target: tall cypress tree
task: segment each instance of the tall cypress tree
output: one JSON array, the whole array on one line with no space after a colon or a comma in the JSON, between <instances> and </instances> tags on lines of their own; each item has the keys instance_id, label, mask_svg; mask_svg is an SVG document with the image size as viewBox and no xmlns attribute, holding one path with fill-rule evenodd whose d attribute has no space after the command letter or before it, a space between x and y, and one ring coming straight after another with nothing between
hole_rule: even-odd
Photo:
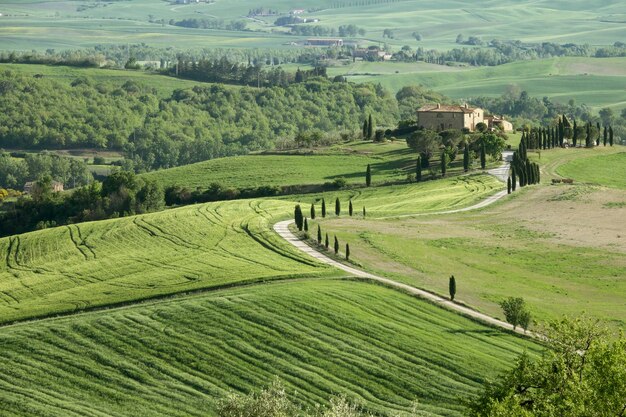
<instances>
[{"instance_id":1,"label":"tall cypress tree","mask_svg":"<svg viewBox=\"0 0 626 417\"><path fill-rule=\"evenodd\" d=\"M469 151L469 147L467 143L465 145L464 152L463 163L464 171L467 172L469 171L470 157Z\"/></svg>"},{"instance_id":2,"label":"tall cypress tree","mask_svg":"<svg viewBox=\"0 0 626 417\"><path fill-rule=\"evenodd\" d=\"M339 242L336 236L334 236L334 253L337 254L338 254L339 250Z\"/></svg>"},{"instance_id":3,"label":"tall cypress tree","mask_svg":"<svg viewBox=\"0 0 626 417\"><path fill-rule=\"evenodd\" d=\"M451 275L449 279L449 288L450 300L453 302L456 294L456 281L454 275Z\"/></svg>"},{"instance_id":4,"label":"tall cypress tree","mask_svg":"<svg viewBox=\"0 0 626 417\"><path fill-rule=\"evenodd\" d=\"M322 236L321 227L318 223L317 234L317 240L318 244L321 244L322 242Z\"/></svg>"},{"instance_id":5,"label":"tall cypress tree","mask_svg":"<svg viewBox=\"0 0 626 417\"><path fill-rule=\"evenodd\" d=\"M483 169L483 171L486 167L486 152L484 140L481 140L481 146L480 157L481 169Z\"/></svg>"},{"instance_id":6,"label":"tall cypress tree","mask_svg":"<svg viewBox=\"0 0 626 417\"><path fill-rule=\"evenodd\" d=\"M612 148L614 141L614 135L612 126L610 124L609 129L609 143Z\"/></svg>"},{"instance_id":7,"label":"tall cypress tree","mask_svg":"<svg viewBox=\"0 0 626 417\"><path fill-rule=\"evenodd\" d=\"M422 180L422 169L421 158L422 157L418 156L416 162L416 181L419 182Z\"/></svg>"},{"instance_id":8,"label":"tall cypress tree","mask_svg":"<svg viewBox=\"0 0 626 417\"><path fill-rule=\"evenodd\" d=\"M305 232L308 232L308 222L306 216L304 219L304 226L303 228Z\"/></svg>"},{"instance_id":9,"label":"tall cypress tree","mask_svg":"<svg viewBox=\"0 0 626 417\"><path fill-rule=\"evenodd\" d=\"M445 177L448 163L448 156L446 152L444 151L442 151L441 156L441 169L442 177Z\"/></svg>"},{"instance_id":10,"label":"tall cypress tree","mask_svg":"<svg viewBox=\"0 0 626 417\"><path fill-rule=\"evenodd\" d=\"M366 217L366 210L365 206L363 206L362 211L363 217Z\"/></svg>"},{"instance_id":11,"label":"tall cypress tree","mask_svg":"<svg viewBox=\"0 0 626 417\"><path fill-rule=\"evenodd\" d=\"M301 208L299 204L295 206L294 213L294 219L296 226L300 232L301 230L302 232L304 226L303 221L303 216Z\"/></svg>"},{"instance_id":12,"label":"tall cypress tree","mask_svg":"<svg viewBox=\"0 0 626 417\"><path fill-rule=\"evenodd\" d=\"M598 133L596 139L596 146L599 146L600 144L600 137L601 127L600 122L597 122L596 124L596 128Z\"/></svg>"},{"instance_id":13,"label":"tall cypress tree","mask_svg":"<svg viewBox=\"0 0 626 417\"><path fill-rule=\"evenodd\" d=\"M588 148L592 147L591 130L591 122L588 122L586 126L586 141L585 146Z\"/></svg>"},{"instance_id":14,"label":"tall cypress tree","mask_svg":"<svg viewBox=\"0 0 626 417\"><path fill-rule=\"evenodd\" d=\"M364 121L362 131L362 136L365 141L368 137L368 123L367 119L365 120Z\"/></svg>"},{"instance_id":15,"label":"tall cypress tree","mask_svg":"<svg viewBox=\"0 0 626 417\"><path fill-rule=\"evenodd\" d=\"M310 216L313 221L316 217L316 213L314 204L312 202L310 210Z\"/></svg>"},{"instance_id":16,"label":"tall cypress tree","mask_svg":"<svg viewBox=\"0 0 626 417\"><path fill-rule=\"evenodd\" d=\"M514 167L511 171L512 190L513 191L517 190L516 189L517 181L516 176L516 172Z\"/></svg>"},{"instance_id":17,"label":"tall cypress tree","mask_svg":"<svg viewBox=\"0 0 626 417\"><path fill-rule=\"evenodd\" d=\"M353 216L353 205L351 200L349 200L349 216Z\"/></svg>"},{"instance_id":18,"label":"tall cypress tree","mask_svg":"<svg viewBox=\"0 0 626 417\"><path fill-rule=\"evenodd\" d=\"M606 125L605 124L603 131L603 146L606 147L608 139L608 130Z\"/></svg>"},{"instance_id":19,"label":"tall cypress tree","mask_svg":"<svg viewBox=\"0 0 626 417\"><path fill-rule=\"evenodd\" d=\"M325 235L325 249L328 250L329 248L329 237L327 232Z\"/></svg>"},{"instance_id":20,"label":"tall cypress tree","mask_svg":"<svg viewBox=\"0 0 626 417\"><path fill-rule=\"evenodd\" d=\"M512 184L510 175L507 179L507 193L510 194L511 194L512 190Z\"/></svg>"},{"instance_id":21,"label":"tall cypress tree","mask_svg":"<svg viewBox=\"0 0 626 417\"><path fill-rule=\"evenodd\" d=\"M346 261L347 260L349 260L350 254L350 248L348 243L346 243L345 254Z\"/></svg>"},{"instance_id":22,"label":"tall cypress tree","mask_svg":"<svg viewBox=\"0 0 626 417\"><path fill-rule=\"evenodd\" d=\"M339 198L337 196L335 203L335 213L338 217L339 216L341 211L340 202Z\"/></svg>"},{"instance_id":23,"label":"tall cypress tree","mask_svg":"<svg viewBox=\"0 0 626 417\"><path fill-rule=\"evenodd\" d=\"M326 205L325 200L323 197L322 202L321 209L322 217L325 218L326 216Z\"/></svg>"},{"instance_id":24,"label":"tall cypress tree","mask_svg":"<svg viewBox=\"0 0 626 417\"><path fill-rule=\"evenodd\" d=\"M368 133L368 139L372 139L374 135L374 129L372 117L371 113L370 112L368 126L368 130L367 135Z\"/></svg>"},{"instance_id":25,"label":"tall cypress tree","mask_svg":"<svg viewBox=\"0 0 626 417\"><path fill-rule=\"evenodd\" d=\"M368 188L371 184L371 169L370 164L368 164L366 170L366 175L365 177L366 181L366 185Z\"/></svg>"},{"instance_id":26,"label":"tall cypress tree","mask_svg":"<svg viewBox=\"0 0 626 417\"><path fill-rule=\"evenodd\" d=\"M578 131L577 126L576 119L574 119L573 124L573 137L572 141L573 143L573 147L576 147L578 139Z\"/></svg>"}]
</instances>

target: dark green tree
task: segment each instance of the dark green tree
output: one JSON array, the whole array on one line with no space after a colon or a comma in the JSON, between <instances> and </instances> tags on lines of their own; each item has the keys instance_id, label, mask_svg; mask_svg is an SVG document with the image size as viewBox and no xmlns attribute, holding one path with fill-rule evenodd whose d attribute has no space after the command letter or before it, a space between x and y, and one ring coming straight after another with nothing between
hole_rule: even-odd
<instances>
[{"instance_id":1,"label":"dark green tree","mask_svg":"<svg viewBox=\"0 0 626 417\"><path fill-rule=\"evenodd\" d=\"M304 225L304 221L303 214L301 208L299 204L295 206L294 213L294 218L296 226L300 232L301 230L302 232Z\"/></svg>"},{"instance_id":2,"label":"dark green tree","mask_svg":"<svg viewBox=\"0 0 626 417\"><path fill-rule=\"evenodd\" d=\"M467 172L469 171L470 159L469 147L468 144L465 144L464 152L463 163L464 171Z\"/></svg>"},{"instance_id":3,"label":"dark green tree","mask_svg":"<svg viewBox=\"0 0 626 417\"><path fill-rule=\"evenodd\" d=\"M576 147L578 140L578 130L576 120L575 118L573 121L573 137L572 141L573 143L573 147Z\"/></svg>"},{"instance_id":4,"label":"dark green tree","mask_svg":"<svg viewBox=\"0 0 626 417\"><path fill-rule=\"evenodd\" d=\"M339 242L336 236L334 236L334 253L337 255L339 251Z\"/></svg>"},{"instance_id":5,"label":"dark green tree","mask_svg":"<svg viewBox=\"0 0 626 417\"><path fill-rule=\"evenodd\" d=\"M447 169L448 161L448 156L446 152L444 151L442 151L441 156L441 163L440 165L441 169L442 177L445 177Z\"/></svg>"},{"instance_id":6,"label":"dark green tree","mask_svg":"<svg viewBox=\"0 0 626 417\"><path fill-rule=\"evenodd\" d=\"M316 216L316 213L314 204L312 202L310 210L310 216L312 220L314 220Z\"/></svg>"},{"instance_id":7,"label":"dark green tree","mask_svg":"<svg viewBox=\"0 0 626 417\"><path fill-rule=\"evenodd\" d=\"M353 205L351 200L349 200L349 216L353 216Z\"/></svg>"},{"instance_id":8,"label":"dark green tree","mask_svg":"<svg viewBox=\"0 0 626 417\"><path fill-rule=\"evenodd\" d=\"M614 135L612 126L609 126L609 143L612 148L614 141Z\"/></svg>"},{"instance_id":9,"label":"dark green tree","mask_svg":"<svg viewBox=\"0 0 626 417\"><path fill-rule=\"evenodd\" d=\"M512 191L516 191L517 181L515 168L512 168L511 171L511 179Z\"/></svg>"},{"instance_id":10,"label":"dark green tree","mask_svg":"<svg viewBox=\"0 0 626 417\"><path fill-rule=\"evenodd\" d=\"M510 175L507 179L507 193L510 194L511 194L512 190L512 181Z\"/></svg>"},{"instance_id":11,"label":"dark green tree","mask_svg":"<svg viewBox=\"0 0 626 417\"><path fill-rule=\"evenodd\" d=\"M328 250L329 248L329 237L327 232L325 235L325 249Z\"/></svg>"},{"instance_id":12,"label":"dark green tree","mask_svg":"<svg viewBox=\"0 0 626 417\"><path fill-rule=\"evenodd\" d=\"M366 186L369 187L371 184L371 169L370 164L368 164L366 170L366 174L365 178L366 182Z\"/></svg>"},{"instance_id":13,"label":"dark green tree","mask_svg":"<svg viewBox=\"0 0 626 417\"><path fill-rule=\"evenodd\" d=\"M596 125L597 132L596 141L595 145L598 146L600 145L600 137L601 127L600 122L597 122Z\"/></svg>"},{"instance_id":14,"label":"dark green tree","mask_svg":"<svg viewBox=\"0 0 626 417\"><path fill-rule=\"evenodd\" d=\"M326 205L325 200L326 199L322 198L322 202L321 209L322 217L325 218L326 216Z\"/></svg>"},{"instance_id":15,"label":"dark green tree","mask_svg":"<svg viewBox=\"0 0 626 417\"><path fill-rule=\"evenodd\" d=\"M367 138L368 132L368 123L367 119L366 119L363 124L362 133L363 138L365 141L368 137Z\"/></svg>"},{"instance_id":16,"label":"dark green tree","mask_svg":"<svg viewBox=\"0 0 626 417\"><path fill-rule=\"evenodd\" d=\"M363 206L362 213L363 213L363 217L366 217L366 210L365 206Z\"/></svg>"},{"instance_id":17,"label":"dark green tree","mask_svg":"<svg viewBox=\"0 0 626 417\"><path fill-rule=\"evenodd\" d=\"M481 141L480 157L481 169L483 169L483 171L486 167L486 154L485 145L484 141Z\"/></svg>"},{"instance_id":18,"label":"dark green tree","mask_svg":"<svg viewBox=\"0 0 626 417\"><path fill-rule=\"evenodd\" d=\"M317 243L320 244L322 243L322 236L321 227L318 223L317 234Z\"/></svg>"},{"instance_id":19,"label":"dark green tree","mask_svg":"<svg viewBox=\"0 0 626 417\"><path fill-rule=\"evenodd\" d=\"M422 157L418 156L416 162L416 182L420 182L422 179L422 167L421 158Z\"/></svg>"},{"instance_id":20,"label":"dark green tree","mask_svg":"<svg viewBox=\"0 0 626 417\"><path fill-rule=\"evenodd\" d=\"M373 139L374 135L374 127L371 113L369 116L368 123L368 129L367 134L369 140Z\"/></svg>"},{"instance_id":21,"label":"dark green tree","mask_svg":"<svg viewBox=\"0 0 626 417\"><path fill-rule=\"evenodd\" d=\"M306 216L304 219L304 224L303 228L305 232L308 232L309 228L308 227L308 222Z\"/></svg>"},{"instance_id":22,"label":"dark green tree","mask_svg":"<svg viewBox=\"0 0 626 417\"><path fill-rule=\"evenodd\" d=\"M453 301L454 301L455 296L456 292L456 281L454 275L451 275L449 279L449 288L450 300Z\"/></svg>"},{"instance_id":23,"label":"dark green tree","mask_svg":"<svg viewBox=\"0 0 626 417\"><path fill-rule=\"evenodd\" d=\"M339 216L341 212L340 200L337 196L335 203L335 212L336 216Z\"/></svg>"},{"instance_id":24,"label":"dark green tree","mask_svg":"<svg viewBox=\"0 0 626 417\"><path fill-rule=\"evenodd\" d=\"M348 243L346 243L345 254L346 260L349 260L350 254L350 248Z\"/></svg>"},{"instance_id":25,"label":"dark green tree","mask_svg":"<svg viewBox=\"0 0 626 417\"><path fill-rule=\"evenodd\" d=\"M608 140L608 130L606 125L605 124L603 131L603 146L606 147Z\"/></svg>"}]
</instances>

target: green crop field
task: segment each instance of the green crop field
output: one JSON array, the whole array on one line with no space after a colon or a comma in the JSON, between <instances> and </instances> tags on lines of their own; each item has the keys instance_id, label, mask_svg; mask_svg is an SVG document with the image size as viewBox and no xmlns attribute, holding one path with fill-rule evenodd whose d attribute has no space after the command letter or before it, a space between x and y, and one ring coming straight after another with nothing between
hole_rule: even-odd
<instances>
[{"instance_id":1,"label":"green crop field","mask_svg":"<svg viewBox=\"0 0 626 417\"><path fill-rule=\"evenodd\" d=\"M557 168L557 173L565 177L572 178L578 181L622 189L626 189L626 151L620 153L595 156L582 159L575 159Z\"/></svg>"},{"instance_id":2,"label":"green crop field","mask_svg":"<svg viewBox=\"0 0 626 417\"><path fill-rule=\"evenodd\" d=\"M165 187L176 185L194 189L198 187L205 189L213 182L219 183L226 187L244 188L265 185L279 186L300 185L320 185L340 177L345 178L349 184L364 184L366 167L371 165L373 183L405 181L408 174L414 173L417 154L408 148L404 140L383 143L361 142L353 142L323 149L306 151L312 153L307 155L281 154L255 154L237 157L220 158L193 164L141 174L141 177L156 181ZM462 172L462 158L457 157L448 170L448 175L456 175ZM432 158L433 167L437 164L438 155ZM497 166L499 162L489 161L489 167ZM510 143L515 144L517 135L513 135ZM429 173L424 168L424 176Z\"/></svg>"},{"instance_id":3,"label":"green crop field","mask_svg":"<svg viewBox=\"0 0 626 417\"><path fill-rule=\"evenodd\" d=\"M293 208L293 204L265 201L244 201L192 206L158 213L113 220L74 225L0 239L0 249L5 255L0 266L0 323L59 313L68 313L94 307L126 302L197 289L212 288L239 283L304 276L333 274L333 270L317 263L294 249L272 232L268 225L275 217L288 215Z\"/></svg>"},{"instance_id":4,"label":"green crop field","mask_svg":"<svg viewBox=\"0 0 626 417\"><path fill-rule=\"evenodd\" d=\"M73 317L0 328L0 400L3 414L15 416L45 415L50 416L210 416L215 414L215 402L230 391L257 390L278 375L303 406L326 403L331 396L345 394L375 413L409 409L415 399L427 415L462 416L463 403L458 399L476 393L484 380L511 366L515 357L525 350L534 356L540 348L523 339L494 330L412 297L377 285L354 281L314 280L252 286L120 309L116 311L83 314Z\"/></svg>"},{"instance_id":5,"label":"green crop field","mask_svg":"<svg viewBox=\"0 0 626 417\"><path fill-rule=\"evenodd\" d=\"M427 0L379 1L363 3L344 0L304 0L296 4L285 0L272 0L261 7L286 14L295 7L307 10L305 17L319 19L318 25L335 28L341 25L353 24L365 30L365 34L359 37L361 41L374 43L385 42L396 48L408 43L411 47L441 48L454 48L457 34L480 37L485 40L498 39L519 39L525 41L610 45L626 36L626 29L623 24L626 14L624 4L618 0L577 3L538 1L487 1L474 8L451 0L435 2ZM307 38L283 35L286 29L273 27L276 16L245 18L250 10L262 6L252 0L233 2L218 0L214 2L183 5L165 1L135 0L120 2L29 1L1 0L0 36L3 40L2 48L27 50L54 48L61 49L91 46L98 44L119 44L143 42L149 45L180 48L227 47L241 48L282 47L291 42ZM186 29L166 24L172 19L177 21L185 18L245 20L249 30L240 32L219 30ZM393 30L393 38L383 38L383 29ZM422 42L417 42L412 35L414 31L422 34Z\"/></svg>"}]
</instances>

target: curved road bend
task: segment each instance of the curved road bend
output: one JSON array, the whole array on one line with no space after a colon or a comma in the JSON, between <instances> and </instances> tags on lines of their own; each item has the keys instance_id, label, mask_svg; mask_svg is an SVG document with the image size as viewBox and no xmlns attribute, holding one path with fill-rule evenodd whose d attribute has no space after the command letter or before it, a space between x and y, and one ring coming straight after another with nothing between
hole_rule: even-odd
<instances>
[{"instance_id":1,"label":"curved road bend","mask_svg":"<svg viewBox=\"0 0 626 417\"><path fill-rule=\"evenodd\" d=\"M525 332L519 328L513 329L512 325L451 301L445 298L409 285L363 271L337 261L316 250L300 239L289 230L289 226L294 220L286 220L276 223L273 227L278 234L293 246L319 261L342 270L356 277L370 279L401 290L430 301L445 308L455 311L488 324L512 331L522 335L534 336L533 332ZM445 214L472 210L488 206L506 195L508 191L504 190L472 206L461 209L445 211L434 213L422 213L430 215ZM510 160L513 152L508 152L503 155L506 161L501 167L488 171L502 181L507 181Z\"/></svg>"}]
</instances>

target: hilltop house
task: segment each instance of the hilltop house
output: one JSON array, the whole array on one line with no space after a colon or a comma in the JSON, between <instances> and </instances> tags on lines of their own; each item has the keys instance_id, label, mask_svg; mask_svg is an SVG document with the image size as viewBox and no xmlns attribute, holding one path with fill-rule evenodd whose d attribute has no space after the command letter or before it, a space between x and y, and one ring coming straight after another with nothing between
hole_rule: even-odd
<instances>
[{"instance_id":1,"label":"hilltop house","mask_svg":"<svg viewBox=\"0 0 626 417\"><path fill-rule=\"evenodd\" d=\"M469 131L475 131L477 123L485 123L484 114L484 110L480 108L470 107L466 104L462 106L456 105L442 105L438 103L433 105L426 105L417 110L418 121L418 125L423 128L434 130L457 129L461 130L465 129Z\"/></svg>"},{"instance_id":2,"label":"hilltop house","mask_svg":"<svg viewBox=\"0 0 626 417\"><path fill-rule=\"evenodd\" d=\"M489 115L485 117L485 122L490 129L494 129L498 128L505 132L513 132L513 125L509 121L505 120L503 116Z\"/></svg>"}]
</instances>

